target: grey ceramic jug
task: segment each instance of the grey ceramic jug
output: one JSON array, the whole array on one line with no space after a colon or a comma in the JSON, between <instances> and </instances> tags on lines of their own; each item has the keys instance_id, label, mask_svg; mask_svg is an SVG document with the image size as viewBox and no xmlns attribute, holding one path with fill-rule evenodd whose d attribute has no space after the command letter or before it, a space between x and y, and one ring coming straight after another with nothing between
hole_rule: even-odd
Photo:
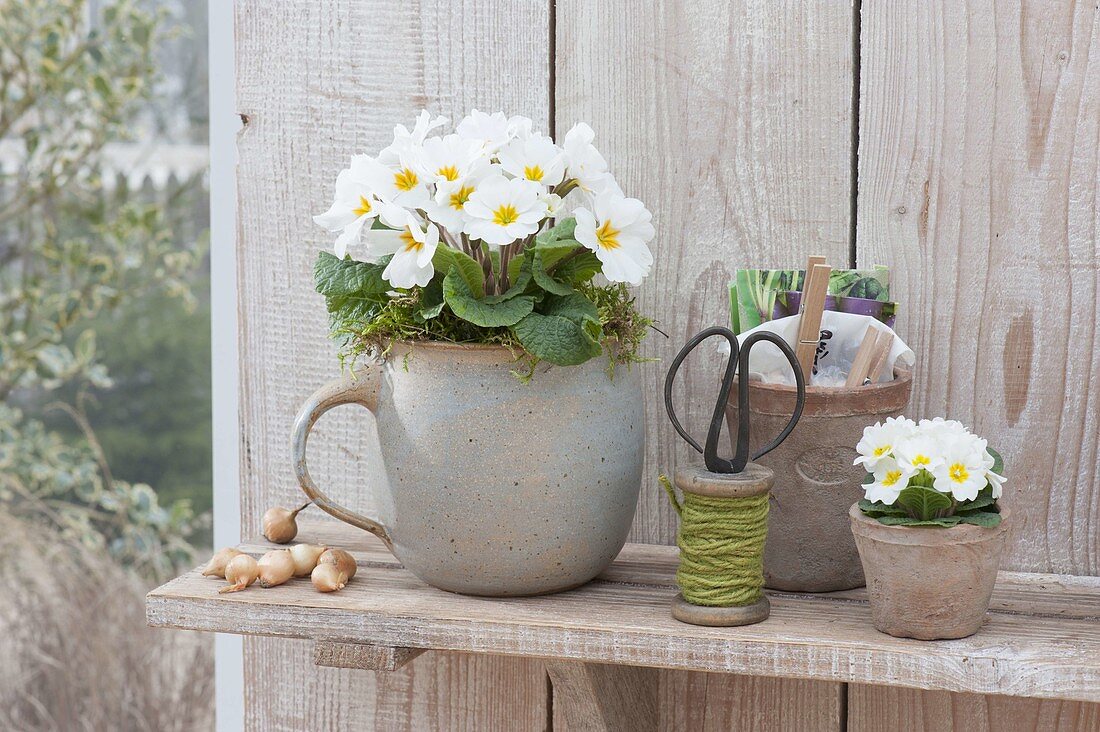
<instances>
[{"instance_id":1,"label":"grey ceramic jug","mask_svg":"<svg viewBox=\"0 0 1100 732\"><path fill-rule=\"evenodd\" d=\"M638 368L617 367L610 377L606 358L596 358L576 367L539 366L528 384L515 377L516 357L505 347L420 343L395 346L381 363L357 367L355 376L332 382L314 393L300 411L294 428L292 449L299 485L318 507L337 518L379 536L408 570L434 587L461 593L492 596L518 596L557 592L581 585L603 571L622 548L633 520L640 486L644 444L643 406ZM379 514L370 518L333 502L311 481L306 462L306 446L311 427L328 409L353 402L373 412L383 459L372 486Z\"/></svg>"}]
</instances>

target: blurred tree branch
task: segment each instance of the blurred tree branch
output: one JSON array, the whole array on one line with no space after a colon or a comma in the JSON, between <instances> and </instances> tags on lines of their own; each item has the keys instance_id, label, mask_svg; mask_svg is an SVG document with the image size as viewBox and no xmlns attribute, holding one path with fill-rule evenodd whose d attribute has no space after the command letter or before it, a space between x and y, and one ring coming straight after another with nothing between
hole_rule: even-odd
<instances>
[{"instance_id":1,"label":"blurred tree branch","mask_svg":"<svg viewBox=\"0 0 1100 732\"><path fill-rule=\"evenodd\" d=\"M0 0L0 143L21 158L17 170L0 170L0 395L6 403L17 393L44 394L69 386L82 395L89 388L111 386L109 375L97 356L93 318L115 310L150 291L164 291L190 302L189 276L202 254L197 249L179 250L160 210L110 194L100 178L100 155L106 142L126 138L139 110L152 99L157 75L155 51L162 38L162 14L147 12L137 0L115 0L105 5L99 18L90 18L85 0L26 3L22 0ZM0 500L104 546L129 563L144 561L143 553L160 551L191 531L193 519L186 504L163 510L150 487L115 481L79 399L61 407L74 418L85 436L84 444L69 445L9 404L0 408Z\"/></svg>"}]
</instances>

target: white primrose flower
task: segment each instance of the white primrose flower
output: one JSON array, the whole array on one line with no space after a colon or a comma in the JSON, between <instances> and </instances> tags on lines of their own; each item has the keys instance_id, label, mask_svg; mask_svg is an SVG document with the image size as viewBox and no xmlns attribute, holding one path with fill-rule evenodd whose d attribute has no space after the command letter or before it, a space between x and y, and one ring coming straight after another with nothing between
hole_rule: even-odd
<instances>
[{"instance_id":1,"label":"white primrose flower","mask_svg":"<svg viewBox=\"0 0 1100 732\"><path fill-rule=\"evenodd\" d=\"M380 200L408 209L420 208L429 199L430 195L425 178L416 171L412 152L395 166L386 165L377 160L364 155L355 157L360 161L363 179Z\"/></svg>"},{"instance_id":2,"label":"white primrose flower","mask_svg":"<svg viewBox=\"0 0 1100 732\"><path fill-rule=\"evenodd\" d=\"M544 189L534 182L518 178L508 179L498 174L487 178L478 185L464 206L464 210L470 217L464 228L465 232L474 239L479 239L490 245L497 246L506 245L535 233L546 216L547 206L541 199Z\"/></svg>"},{"instance_id":3,"label":"white primrose flower","mask_svg":"<svg viewBox=\"0 0 1100 732\"><path fill-rule=\"evenodd\" d=\"M986 478L991 488L992 497L996 499L1001 497L1003 486L1006 481L1005 476L995 473L992 469L997 462L987 448L983 450L982 461L982 468Z\"/></svg>"},{"instance_id":4,"label":"white primrose flower","mask_svg":"<svg viewBox=\"0 0 1100 732\"><path fill-rule=\"evenodd\" d=\"M909 481L915 473L903 469L893 457L886 457L878 461L873 472L874 481L864 486L866 499L875 502L881 502L887 505L893 505L902 490L908 486Z\"/></svg>"},{"instance_id":5,"label":"white primrose flower","mask_svg":"<svg viewBox=\"0 0 1100 732\"><path fill-rule=\"evenodd\" d=\"M432 260L439 243L439 231L437 227L428 222L427 229L413 214L407 213L405 226L399 231L374 230L369 233L367 239L371 247L371 254L377 257L392 254L392 258L382 273L382 277L396 288L406 289L415 286L425 287L435 274Z\"/></svg>"},{"instance_id":6,"label":"white primrose flower","mask_svg":"<svg viewBox=\"0 0 1100 732\"><path fill-rule=\"evenodd\" d=\"M442 116L432 118L427 110L422 110L415 123L412 131L400 124L396 125L394 129L394 138L390 145L380 151L378 158L384 165L395 166L412 154L423 144L429 132L446 124L448 119Z\"/></svg>"},{"instance_id":7,"label":"white primrose flower","mask_svg":"<svg viewBox=\"0 0 1100 732\"><path fill-rule=\"evenodd\" d=\"M862 464L868 472L873 472L881 460L892 457L894 448L899 441L913 433L916 426L912 420L903 417L891 418L879 423L865 427L862 437L856 447L859 456L855 459L853 464L858 465Z\"/></svg>"},{"instance_id":8,"label":"white primrose flower","mask_svg":"<svg viewBox=\"0 0 1100 732\"><path fill-rule=\"evenodd\" d=\"M942 448L934 438L918 430L913 434L900 440L893 451L894 455L903 471L914 473L922 469L933 472L943 464Z\"/></svg>"},{"instance_id":9,"label":"white primrose flower","mask_svg":"<svg viewBox=\"0 0 1100 732\"><path fill-rule=\"evenodd\" d=\"M483 180L490 179L494 168L490 167L479 173L453 181L444 180L437 183L434 197L423 205L430 220L441 225L454 235L462 233L466 225L472 218L466 210L466 205Z\"/></svg>"},{"instance_id":10,"label":"white primrose flower","mask_svg":"<svg viewBox=\"0 0 1100 732\"><path fill-rule=\"evenodd\" d=\"M512 122L501 112L487 114L474 109L456 126L456 133L462 138L476 141L482 145L486 151L493 153L509 142L517 131L520 126L519 122Z\"/></svg>"},{"instance_id":11,"label":"white primrose flower","mask_svg":"<svg viewBox=\"0 0 1100 732\"><path fill-rule=\"evenodd\" d=\"M358 242L363 228L380 216L388 226L400 226L405 212L398 207L379 200L374 194L364 178L362 155L352 159L351 167L340 172L337 177L334 202L327 212L313 217L314 222L332 232L341 232L335 242L334 252L341 259L345 257L349 245Z\"/></svg>"},{"instance_id":12,"label":"white primrose flower","mask_svg":"<svg viewBox=\"0 0 1100 732\"><path fill-rule=\"evenodd\" d=\"M597 195L610 189L622 196L621 189L608 171L608 165L606 159L592 144L595 134L589 125L583 122L577 124L567 132L562 145L569 177L577 179L579 188L593 195Z\"/></svg>"},{"instance_id":13,"label":"white primrose flower","mask_svg":"<svg viewBox=\"0 0 1100 732\"><path fill-rule=\"evenodd\" d=\"M512 176L532 181L548 187L556 185L562 181L565 171L564 152L547 136L531 136L526 139L515 139L500 150L498 156L502 168Z\"/></svg>"},{"instance_id":14,"label":"white primrose flower","mask_svg":"<svg viewBox=\"0 0 1100 732\"><path fill-rule=\"evenodd\" d=\"M648 274L653 262L653 255L646 244L654 237L655 231L651 221L652 215L639 200L607 192L596 197L592 212L582 206L573 212L577 222L574 236L578 242L595 253L601 263L604 276L611 282L623 282L637 286Z\"/></svg>"},{"instance_id":15,"label":"white primrose flower","mask_svg":"<svg viewBox=\"0 0 1100 732\"><path fill-rule=\"evenodd\" d=\"M946 448L941 463L932 470L934 477L933 488L942 493L949 493L958 501L974 500L978 494L987 484L987 470L984 466L984 458L986 446L985 440L979 439L975 441L959 441Z\"/></svg>"},{"instance_id":16,"label":"white primrose flower","mask_svg":"<svg viewBox=\"0 0 1100 732\"><path fill-rule=\"evenodd\" d=\"M428 181L438 184L445 182L458 182L484 171L490 163L479 142L462 138L454 133L443 137L435 137L426 139L416 153L416 168Z\"/></svg>"}]
</instances>

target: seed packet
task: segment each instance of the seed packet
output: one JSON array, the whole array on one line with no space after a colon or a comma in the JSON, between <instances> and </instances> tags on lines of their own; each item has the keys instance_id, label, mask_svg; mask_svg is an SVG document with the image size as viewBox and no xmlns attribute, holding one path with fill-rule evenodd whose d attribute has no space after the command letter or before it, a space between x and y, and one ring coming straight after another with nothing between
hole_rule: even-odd
<instances>
[{"instance_id":1,"label":"seed packet","mask_svg":"<svg viewBox=\"0 0 1100 732\"><path fill-rule=\"evenodd\" d=\"M798 313L798 301L805 277L805 270L797 269L776 270L762 269L738 269L730 286L731 324L735 333L740 333L774 319ZM868 270L833 270L830 275L826 310L857 313L871 316L892 327L896 316L897 305L889 300L889 269L883 266L876 266Z\"/></svg>"}]
</instances>

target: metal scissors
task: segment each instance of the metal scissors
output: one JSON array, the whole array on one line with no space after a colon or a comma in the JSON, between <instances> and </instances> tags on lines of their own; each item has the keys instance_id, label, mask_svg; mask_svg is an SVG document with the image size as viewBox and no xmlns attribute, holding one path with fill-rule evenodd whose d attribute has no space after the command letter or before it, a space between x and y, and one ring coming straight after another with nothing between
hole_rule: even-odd
<instances>
[{"instance_id":1,"label":"metal scissors","mask_svg":"<svg viewBox=\"0 0 1100 732\"><path fill-rule=\"evenodd\" d=\"M703 454L706 470L716 473L738 473L743 471L749 461L749 390L748 365L750 349L760 341L769 341L781 349L794 371L797 392L795 406L791 419L775 439L752 456L753 461L776 448L787 438L799 420L805 404L805 378L794 351L782 338L770 332L761 331L746 337L740 347L733 332L723 327L712 327L702 331L688 341L674 359L665 379L664 396L667 413L676 431L697 451ZM675 377L683 361L703 340L715 335L720 335L729 341L731 350L708 432L705 448L700 446L684 429L676 416L672 400L672 390ZM724 412L734 380L739 375L738 409L739 420L735 454L732 460L717 456L717 449L723 423Z\"/></svg>"}]
</instances>

